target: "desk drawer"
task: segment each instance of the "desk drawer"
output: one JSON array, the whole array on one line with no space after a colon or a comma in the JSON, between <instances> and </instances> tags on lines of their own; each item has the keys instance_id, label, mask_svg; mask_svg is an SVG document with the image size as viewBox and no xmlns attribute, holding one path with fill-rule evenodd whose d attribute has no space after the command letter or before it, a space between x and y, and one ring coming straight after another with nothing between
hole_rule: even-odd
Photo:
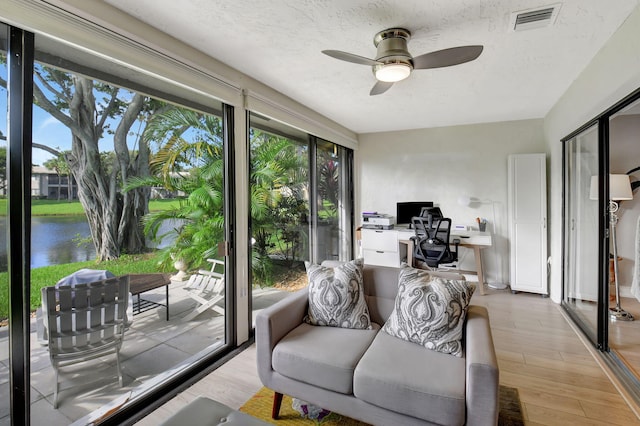
<instances>
[{"instance_id":1,"label":"desk drawer","mask_svg":"<svg viewBox=\"0 0 640 426\"><path fill-rule=\"evenodd\" d=\"M391 252L398 252L398 233L392 230L385 230L363 229L362 232L362 245L363 249Z\"/></svg>"},{"instance_id":2,"label":"desk drawer","mask_svg":"<svg viewBox=\"0 0 640 426\"><path fill-rule=\"evenodd\" d=\"M395 267L399 267L400 265L399 257L398 252L394 252L378 251L374 250L364 249L363 251L364 263L369 265L373 265Z\"/></svg>"}]
</instances>

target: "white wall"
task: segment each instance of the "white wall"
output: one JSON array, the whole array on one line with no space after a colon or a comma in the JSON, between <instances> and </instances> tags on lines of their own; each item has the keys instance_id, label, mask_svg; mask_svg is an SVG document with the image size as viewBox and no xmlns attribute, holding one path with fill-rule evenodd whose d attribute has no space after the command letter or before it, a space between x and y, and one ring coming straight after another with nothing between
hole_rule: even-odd
<instances>
[{"instance_id":1,"label":"white wall","mask_svg":"<svg viewBox=\"0 0 640 426\"><path fill-rule=\"evenodd\" d=\"M473 224L477 216L489 219L488 229L493 231L493 206L496 214L496 235L494 248L485 250L484 264L488 282L508 282L507 205L507 158L508 154L545 152L542 120L516 121L368 134L361 134L359 138L359 149L356 153L356 205L357 223L361 222L360 212L371 210L395 215L397 201L434 201L454 223ZM487 203L473 203L468 207L459 204L458 199L462 196L472 197ZM473 265L473 257L470 253L466 256L464 266L469 260Z\"/></svg>"},{"instance_id":2,"label":"white wall","mask_svg":"<svg viewBox=\"0 0 640 426\"><path fill-rule=\"evenodd\" d=\"M546 144L551 155L551 186L549 194L550 212L550 231L549 238L552 261L550 284L550 296L555 302L560 302L562 291L561 266L562 240L562 148L561 139L574 131L640 87L640 6L628 18L557 102L545 118L544 123Z\"/></svg>"}]
</instances>

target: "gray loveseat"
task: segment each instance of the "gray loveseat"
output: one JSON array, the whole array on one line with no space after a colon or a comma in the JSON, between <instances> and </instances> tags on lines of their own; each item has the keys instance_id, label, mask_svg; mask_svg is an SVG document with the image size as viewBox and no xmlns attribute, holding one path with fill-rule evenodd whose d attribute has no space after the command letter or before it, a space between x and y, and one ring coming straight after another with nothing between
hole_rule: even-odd
<instances>
[{"instance_id":1,"label":"gray loveseat","mask_svg":"<svg viewBox=\"0 0 640 426\"><path fill-rule=\"evenodd\" d=\"M380 328L392 312L397 290L399 269L366 265L363 272L364 289L372 322L376 323L373 330L359 330L308 325L302 321L307 312L308 292L305 288L259 313L256 322L257 367L262 384L275 391L273 417L277 417L283 393L346 416L376 425L496 425L498 416L498 369L487 310L482 306L470 305L463 334L464 352L462 358L440 353L380 332Z\"/></svg>"}]
</instances>

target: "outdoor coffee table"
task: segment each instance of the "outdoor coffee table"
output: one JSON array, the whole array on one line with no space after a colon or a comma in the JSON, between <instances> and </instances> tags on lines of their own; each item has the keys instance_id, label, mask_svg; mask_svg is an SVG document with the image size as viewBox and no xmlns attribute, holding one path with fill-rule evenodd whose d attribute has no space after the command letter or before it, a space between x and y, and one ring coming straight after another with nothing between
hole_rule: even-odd
<instances>
[{"instance_id":1,"label":"outdoor coffee table","mask_svg":"<svg viewBox=\"0 0 640 426\"><path fill-rule=\"evenodd\" d=\"M154 273L152 274L129 274L130 293L134 296L133 309L133 314L136 315L151 309L158 307L166 307L166 320L169 321L169 284L171 283L169 274ZM166 304L162 304L157 302L141 298L140 295L145 292L162 287L163 285L166 290Z\"/></svg>"}]
</instances>

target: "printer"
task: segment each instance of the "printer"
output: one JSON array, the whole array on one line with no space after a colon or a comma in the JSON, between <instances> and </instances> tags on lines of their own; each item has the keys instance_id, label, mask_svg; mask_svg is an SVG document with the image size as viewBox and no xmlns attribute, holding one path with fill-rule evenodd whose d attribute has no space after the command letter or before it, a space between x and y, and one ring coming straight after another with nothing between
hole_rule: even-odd
<instances>
[{"instance_id":1,"label":"printer","mask_svg":"<svg viewBox=\"0 0 640 426\"><path fill-rule=\"evenodd\" d=\"M365 229L393 229L396 222L396 217L384 214L380 214L373 212L363 212L362 217L363 217L362 226Z\"/></svg>"}]
</instances>

